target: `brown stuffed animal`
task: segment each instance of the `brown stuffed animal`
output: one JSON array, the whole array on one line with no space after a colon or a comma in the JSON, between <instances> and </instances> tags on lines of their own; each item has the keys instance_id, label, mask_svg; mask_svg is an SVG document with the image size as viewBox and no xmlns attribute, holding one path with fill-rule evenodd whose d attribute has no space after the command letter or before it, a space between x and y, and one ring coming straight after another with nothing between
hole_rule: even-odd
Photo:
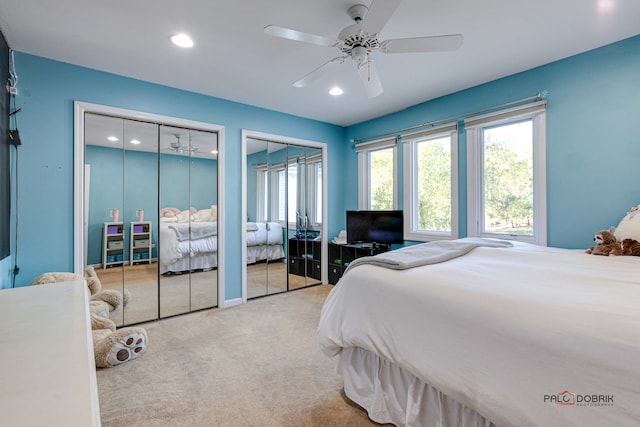
<instances>
[{"instance_id":1,"label":"brown stuffed animal","mask_svg":"<svg viewBox=\"0 0 640 427\"><path fill-rule=\"evenodd\" d=\"M628 238L622 240L621 245L622 255L631 256L640 256L640 242L633 239Z\"/></svg>"},{"instance_id":2,"label":"brown stuffed animal","mask_svg":"<svg viewBox=\"0 0 640 427\"><path fill-rule=\"evenodd\" d=\"M595 234L593 239L596 243L596 245L586 250L587 255L588 254L606 256L619 254L617 253L621 251L620 243L618 243L614 235L610 232L606 230L601 230Z\"/></svg>"}]
</instances>

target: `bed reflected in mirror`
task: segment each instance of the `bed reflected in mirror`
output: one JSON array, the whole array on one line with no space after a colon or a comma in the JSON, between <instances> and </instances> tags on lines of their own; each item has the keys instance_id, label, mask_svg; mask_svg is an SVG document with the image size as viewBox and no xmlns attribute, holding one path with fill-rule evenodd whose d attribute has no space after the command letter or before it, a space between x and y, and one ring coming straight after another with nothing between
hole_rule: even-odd
<instances>
[{"instance_id":1,"label":"bed reflected in mirror","mask_svg":"<svg viewBox=\"0 0 640 427\"><path fill-rule=\"evenodd\" d=\"M166 317L217 305L217 202L217 134L167 126L160 126L160 191L159 238L160 306L160 317Z\"/></svg>"},{"instance_id":2,"label":"bed reflected in mirror","mask_svg":"<svg viewBox=\"0 0 640 427\"><path fill-rule=\"evenodd\" d=\"M245 137L246 165L245 179L247 224L246 237L246 295L248 299L301 288L321 283L322 277L322 253L323 247L321 235L323 224L324 197L323 184L322 149L285 142L276 142L277 137L257 137ZM263 237L256 236L260 226L267 231Z\"/></svg>"},{"instance_id":3,"label":"bed reflected in mirror","mask_svg":"<svg viewBox=\"0 0 640 427\"><path fill-rule=\"evenodd\" d=\"M286 221L286 180L283 180L287 157L287 145L265 140L250 140L247 145L247 169L248 179L247 204L248 208L246 230L247 299L249 299L286 291L287 285L286 241L285 237Z\"/></svg>"},{"instance_id":4,"label":"bed reflected in mirror","mask_svg":"<svg viewBox=\"0 0 640 427\"><path fill-rule=\"evenodd\" d=\"M83 142L84 153L83 210L83 267L93 267L103 288L117 291L126 302L108 315L118 326L136 324L197 310L218 306L218 250L217 237L218 215L218 133L170 126L94 113L85 112Z\"/></svg>"}]
</instances>

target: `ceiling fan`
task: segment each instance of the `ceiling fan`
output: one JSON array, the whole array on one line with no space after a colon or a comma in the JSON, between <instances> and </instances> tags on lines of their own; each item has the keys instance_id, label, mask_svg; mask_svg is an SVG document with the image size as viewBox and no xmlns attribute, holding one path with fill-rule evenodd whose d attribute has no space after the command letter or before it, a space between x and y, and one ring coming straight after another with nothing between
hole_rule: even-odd
<instances>
[{"instance_id":1,"label":"ceiling fan","mask_svg":"<svg viewBox=\"0 0 640 427\"><path fill-rule=\"evenodd\" d=\"M198 153L198 149L195 145L185 143L180 141L180 134L174 134L176 141L170 143L166 150L168 150L178 154L189 154L193 155Z\"/></svg>"},{"instance_id":2,"label":"ceiling fan","mask_svg":"<svg viewBox=\"0 0 640 427\"><path fill-rule=\"evenodd\" d=\"M372 51L379 51L383 53L399 53L453 51L459 48L463 41L463 36L459 34L385 40L380 39L379 34L400 4L401 0L373 0L370 7L360 4L353 5L348 10L348 14L356 22L342 30L336 39L275 25L269 25L264 28L265 34L282 38L323 46L338 48L342 54L326 62L292 84L296 87L305 87L326 72L331 66L344 63L346 59L351 58L356 66L369 98L374 98L383 92L381 83L371 55Z\"/></svg>"}]
</instances>

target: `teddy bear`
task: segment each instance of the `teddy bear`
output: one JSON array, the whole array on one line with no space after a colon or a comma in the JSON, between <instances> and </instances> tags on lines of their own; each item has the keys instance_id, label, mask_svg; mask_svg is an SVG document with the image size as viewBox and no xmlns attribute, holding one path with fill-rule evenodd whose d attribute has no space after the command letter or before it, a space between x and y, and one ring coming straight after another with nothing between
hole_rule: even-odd
<instances>
[{"instance_id":1,"label":"teddy bear","mask_svg":"<svg viewBox=\"0 0 640 427\"><path fill-rule=\"evenodd\" d=\"M640 256L640 242L634 239L627 238L622 240L621 247L622 255L629 256Z\"/></svg>"},{"instance_id":2,"label":"teddy bear","mask_svg":"<svg viewBox=\"0 0 640 427\"><path fill-rule=\"evenodd\" d=\"M89 304L90 312L95 313L103 317L108 318L110 312L115 310L121 306L126 306L130 299L130 292L125 289L123 294L116 290L102 290L101 283L93 266L85 268L85 279L90 292L90 299ZM42 274L34 279L29 285L39 285L66 281L83 280L83 277L79 274L67 272L50 272Z\"/></svg>"},{"instance_id":3,"label":"teddy bear","mask_svg":"<svg viewBox=\"0 0 640 427\"><path fill-rule=\"evenodd\" d=\"M93 266L89 266L85 268L85 278L91 294L90 303L90 311L94 312L104 317L109 317L109 313L117 309L121 306L126 307L131 299L131 295L128 289L124 289L122 293L117 290L111 289L102 290L101 282Z\"/></svg>"},{"instance_id":4,"label":"teddy bear","mask_svg":"<svg viewBox=\"0 0 640 427\"><path fill-rule=\"evenodd\" d=\"M147 344L147 335L146 330L140 327L127 327L116 330L116 324L108 318L109 312L116 309L120 306L128 303L130 296L125 289L124 296L115 290L101 290L101 283L93 267L88 267L85 270L86 278L76 273L60 272L44 273L33 280L29 285L40 285L59 282L81 280L85 279L90 292L89 301L89 312L91 323L94 352L95 366L101 368L106 368L115 366L137 358L145 352Z\"/></svg>"},{"instance_id":5,"label":"teddy bear","mask_svg":"<svg viewBox=\"0 0 640 427\"><path fill-rule=\"evenodd\" d=\"M620 243L616 239L614 235L609 231L605 230L601 230L596 233L593 239L596 243L596 245L586 250L587 255L588 254L606 256L614 255L618 255L621 250Z\"/></svg>"},{"instance_id":6,"label":"teddy bear","mask_svg":"<svg viewBox=\"0 0 640 427\"><path fill-rule=\"evenodd\" d=\"M117 330L114 322L107 318L101 316L94 313L90 313L92 331L95 365L99 368L109 368L135 359L139 357L145 352L147 345L148 337L145 329L140 327L125 327Z\"/></svg>"}]
</instances>

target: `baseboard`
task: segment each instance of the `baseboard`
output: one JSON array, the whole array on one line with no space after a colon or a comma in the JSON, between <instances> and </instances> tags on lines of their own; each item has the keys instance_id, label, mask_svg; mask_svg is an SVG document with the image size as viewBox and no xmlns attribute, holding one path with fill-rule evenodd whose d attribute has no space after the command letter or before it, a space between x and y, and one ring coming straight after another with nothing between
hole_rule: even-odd
<instances>
[{"instance_id":1,"label":"baseboard","mask_svg":"<svg viewBox=\"0 0 640 427\"><path fill-rule=\"evenodd\" d=\"M242 304L242 298L234 298L236 299L225 300L222 305L221 303L219 306L219 308L226 308Z\"/></svg>"}]
</instances>

